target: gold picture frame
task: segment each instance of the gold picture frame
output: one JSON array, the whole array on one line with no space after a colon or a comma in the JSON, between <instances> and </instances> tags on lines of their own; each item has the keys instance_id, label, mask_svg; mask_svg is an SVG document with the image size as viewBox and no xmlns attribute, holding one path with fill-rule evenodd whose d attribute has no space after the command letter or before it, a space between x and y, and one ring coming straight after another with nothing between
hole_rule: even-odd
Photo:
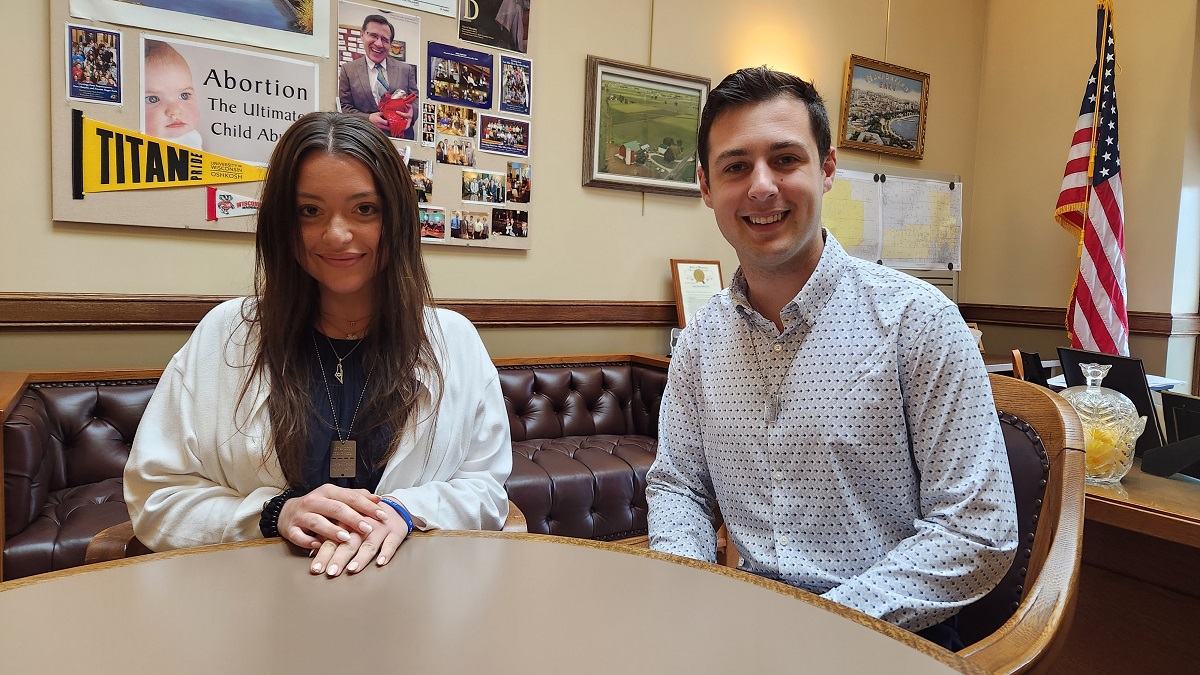
<instances>
[{"instance_id":1,"label":"gold picture frame","mask_svg":"<svg viewBox=\"0 0 1200 675\"><path fill-rule=\"evenodd\" d=\"M685 328L688 320L716 294L723 290L723 280L719 260L699 260L671 259L673 285L679 328Z\"/></svg>"},{"instance_id":2,"label":"gold picture frame","mask_svg":"<svg viewBox=\"0 0 1200 675\"><path fill-rule=\"evenodd\" d=\"M919 159L923 158L930 74L852 54L847 65L837 146L891 154Z\"/></svg>"},{"instance_id":3,"label":"gold picture frame","mask_svg":"<svg viewBox=\"0 0 1200 675\"><path fill-rule=\"evenodd\" d=\"M711 85L707 78L611 60L589 55L587 59L582 186L696 197L700 197L697 148L700 115Z\"/></svg>"}]
</instances>

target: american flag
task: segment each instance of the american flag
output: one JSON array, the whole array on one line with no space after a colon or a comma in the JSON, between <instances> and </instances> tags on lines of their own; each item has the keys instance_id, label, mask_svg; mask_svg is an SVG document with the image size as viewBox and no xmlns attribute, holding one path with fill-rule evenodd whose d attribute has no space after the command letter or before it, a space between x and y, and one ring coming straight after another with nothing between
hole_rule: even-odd
<instances>
[{"instance_id":1,"label":"american flag","mask_svg":"<svg viewBox=\"0 0 1200 675\"><path fill-rule=\"evenodd\" d=\"M1079 239L1079 269L1068 307L1066 325L1074 347L1111 354L1128 355L1128 335L1122 195L1114 70L1116 66L1111 0L1101 0L1098 7L1097 60L1089 78L1073 138L1055 214L1056 221Z\"/></svg>"}]
</instances>

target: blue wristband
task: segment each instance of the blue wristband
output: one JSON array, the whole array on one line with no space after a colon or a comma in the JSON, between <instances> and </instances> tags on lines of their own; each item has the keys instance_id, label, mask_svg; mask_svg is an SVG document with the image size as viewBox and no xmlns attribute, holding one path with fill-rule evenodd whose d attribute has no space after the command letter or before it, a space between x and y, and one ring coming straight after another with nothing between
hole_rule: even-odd
<instances>
[{"instance_id":1,"label":"blue wristband","mask_svg":"<svg viewBox=\"0 0 1200 675\"><path fill-rule=\"evenodd\" d=\"M411 533L414 527L411 515L405 507L397 501L387 497L382 497L381 501L387 504L397 512L405 521L409 531Z\"/></svg>"}]
</instances>

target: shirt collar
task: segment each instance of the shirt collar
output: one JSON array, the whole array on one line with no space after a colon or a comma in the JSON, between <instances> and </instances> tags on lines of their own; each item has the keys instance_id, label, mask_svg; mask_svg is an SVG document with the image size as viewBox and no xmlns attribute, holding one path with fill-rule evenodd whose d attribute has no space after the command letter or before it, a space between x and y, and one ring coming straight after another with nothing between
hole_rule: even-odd
<instances>
[{"instance_id":1,"label":"shirt collar","mask_svg":"<svg viewBox=\"0 0 1200 675\"><path fill-rule=\"evenodd\" d=\"M816 318L832 297L838 282L850 261L850 257L831 233L823 229L824 245L821 257L811 276L793 299L782 308L781 317L786 327L798 322L810 326L814 325ZM748 301L748 287L740 265L730 283L730 298L737 310L744 315L760 316Z\"/></svg>"}]
</instances>

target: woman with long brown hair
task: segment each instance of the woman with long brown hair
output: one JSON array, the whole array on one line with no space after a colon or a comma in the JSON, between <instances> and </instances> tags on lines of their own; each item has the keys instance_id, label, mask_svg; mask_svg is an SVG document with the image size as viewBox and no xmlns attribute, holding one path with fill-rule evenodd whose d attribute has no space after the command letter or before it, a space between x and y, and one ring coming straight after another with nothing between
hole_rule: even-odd
<instances>
[{"instance_id":1,"label":"woman with long brown hair","mask_svg":"<svg viewBox=\"0 0 1200 675\"><path fill-rule=\"evenodd\" d=\"M278 535L313 551L312 573L333 576L387 563L411 529L500 529L507 514L506 480L511 469L510 432L496 372L472 324L456 313L434 308L420 250L418 208L413 184L392 142L370 123L351 115L324 112L305 115L282 136L272 156L263 189L257 230L255 296L228 301L210 311L167 367L141 421L125 473L125 496L137 535L152 551Z\"/></svg>"}]
</instances>

